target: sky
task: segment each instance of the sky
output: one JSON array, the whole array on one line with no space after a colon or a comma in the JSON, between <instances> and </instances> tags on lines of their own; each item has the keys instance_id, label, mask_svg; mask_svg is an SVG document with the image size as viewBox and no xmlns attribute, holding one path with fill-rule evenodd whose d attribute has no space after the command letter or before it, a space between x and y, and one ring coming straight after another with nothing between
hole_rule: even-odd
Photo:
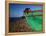
<instances>
[{"instance_id":1,"label":"sky","mask_svg":"<svg viewBox=\"0 0 46 36\"><path fill-rule=\"evenodd\" d=\"M9 6L10 13L10 17L19 17L23 16L24 12L22 12L26 9L24 8L29 8L33 11L34 10L41 10L42 8L42 6L30 4L18 4L10 3Z\"/></svg>"}]
</instances>

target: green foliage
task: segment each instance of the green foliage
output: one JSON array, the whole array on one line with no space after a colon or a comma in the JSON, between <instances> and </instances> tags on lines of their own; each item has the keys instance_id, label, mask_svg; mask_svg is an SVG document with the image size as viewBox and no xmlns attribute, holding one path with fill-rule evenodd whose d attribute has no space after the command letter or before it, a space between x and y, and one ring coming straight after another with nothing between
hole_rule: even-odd
<instances>
[{"instance_id":1,"label":"green foliage","mask_svg":"<svg viewBox=\"0 0 46 36\"><path fill-rule=\"evenodd\" d=\"M40 15L41 14L42 15L42 12L33 12L33 13L28 13L28 14L27 13L24 13L26 18L26 21L27 21L27 25L29 25L32 28L32 30L36 30L36 31L42 31L42 24L43 23L42 20L43 19L42 16L37 16L37 15ZM34 15L34 16L33 16ZM36 16L35 16L36 15Z\"/></svg>"}]
</instances>

